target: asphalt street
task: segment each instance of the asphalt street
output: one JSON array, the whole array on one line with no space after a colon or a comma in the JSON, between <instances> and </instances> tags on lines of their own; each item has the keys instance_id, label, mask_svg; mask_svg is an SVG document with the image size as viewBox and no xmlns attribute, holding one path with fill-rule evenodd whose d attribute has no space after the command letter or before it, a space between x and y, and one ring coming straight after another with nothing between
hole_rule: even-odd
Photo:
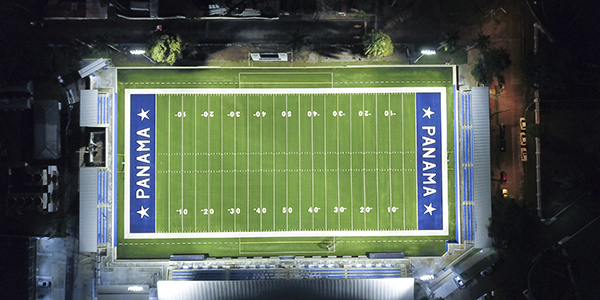
<instances>
[{"instance_id":1,"label":"asphalt street","mask_svg":"<svg viewBox=\"0 0 600 300\"><path fill-rule=\"evenodd\" d=\"M94 38L106 34L114 38L114 44L131 43L148 43L156 32L156 25L162 25L164 33L174 33L196 40L198 44L232 44L239 43L256 45L286 43L292 39L290 35L297 31L301 34L308 36L308 43L315 44L351 44L360 43L365 30L365 20L322 20L318 21L298 20L275 20L271 21L259 20L158 20L154 21L140 20L89 20L85 21L67 20L46 21L45 29L52 33L56 40L52 43L65 43L75 37L90 44Z\"/></svg>"}]
</instances>

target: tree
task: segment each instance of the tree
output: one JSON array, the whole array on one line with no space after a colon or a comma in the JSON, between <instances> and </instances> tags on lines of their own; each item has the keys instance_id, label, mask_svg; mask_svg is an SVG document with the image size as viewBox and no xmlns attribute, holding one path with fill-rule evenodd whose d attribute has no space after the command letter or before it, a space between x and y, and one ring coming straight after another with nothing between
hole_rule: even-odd
<instances>
[{"instance_id":1,"label":"tree","mask_svg":"<svg viewBox=\"0 0 600 300\"><path fill-rule=\"evenodd\" d=\"M181 53L182 51L182 41L179 35L162 35L151 49L151 58L157 62L162 63L166 63L172 66L176 61L182 57Z\"/></svg>"},{"instance_id":2,"label":"tree","mask_svg":"<svg viewBox=\"0 0 600 300\"><path fill-rule=\"evenodd\" d=\"M504 47L497 49L490 49L481 54L478 60L471 70L471 73L477 81L485 85L488 85L492 83L494 77L498 78L499 85L502 86L505 81L502 73L511 63L510 56Z\"/></svg>"},{"instance_id":3,"label":"tree","mask_svg":"<svg viewBox=\"0 0 600 300\"><path fill-rule=\"evenodd\" d=\"M309 36L306 34L301 33L299 29L296 30L296 31L292 33L288 33L291 39L290 40L286 45L290 46L292 51L295 52L299 52L303 47L308 45L308 40Z\"/></svg>"},{"instance_id":4,"label":"tree","mask_svg":"<svg viewBox=\"0 0 600 300\"><path fill-rule=\"evenodd\" d=\"M460 43L460 39L458 34L458 30L451 32L445 32L441 34L444 36L444 41L441 42L438 48L438 50L442 49L442 48L447 52L453 53L457 50Z\"/></svg>"},{"instance_id":5,"label":"tree","mask_svg":"<svg viewBox=\"0 0 600 300\"><path fill-rule=\"evenodd\" d=\"M372 31L370 34L366 35L363 40L363 44L365 48L365 54L369 57L374 56L381 57L385 57L393 54L394 48L391 41L391 39L386 33Z\"/></svg>"},{"instance_id":6,"label":"tree","mask_svg":"<svg viewBox=\"0 0 600 300\"><path fill-rule=\"evenodd\" d=\"M481 33L479 33L477 39L475 39L474 44L466 48L465 51L469 51L473 49L477 49L483 52L487 50L491 42L490 40L490 36L488 35L484 35Z\"/></svg>"}]
</instances>

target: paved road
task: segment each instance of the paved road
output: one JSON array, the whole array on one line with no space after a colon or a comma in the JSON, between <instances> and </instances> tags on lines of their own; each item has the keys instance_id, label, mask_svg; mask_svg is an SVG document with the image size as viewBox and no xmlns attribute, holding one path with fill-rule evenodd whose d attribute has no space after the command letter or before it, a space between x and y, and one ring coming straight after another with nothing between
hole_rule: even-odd
<instances>
[{"instance_id":1,"label":"paved road","mask_svg":"<svg viewBox=\"0 0 600 300\"><path fill-rule=\"evenodd\" d=\"M508 181L502 187L508 189L509 195L521 203L525 202L526 188L535 187L535 183L525 181L525 168L520 158L519 129L519 118L523 116L527 103L533 100L532 89L525 83L523 69L527 53L532 49L533 33L533 20L526 6L518 1L511 1L503 3L506 14L500 12L481 25L483 34L491 36L492 48L505 48L510 54L512 64L504 73L506 80L505 88L496 96L490 97L490 112L495 115L490 119L491 137L491 150L493 178L499 179L501 170L506 172ZM502 153L499 146L499 124L506 124L506 152ZM500 193L501 185L497 181L492 187L492 192ZM534 160L534 148L530 146L529 159ZM533 144L533 140L529 140L527 144Z\"/></svg>"},{"instance_id":2,"label":"paved road","mask_svg":"<svg viewBox=\"0 0 600 300\"><path fill-rule=\"evenodd\" d=\"M193 21L184 20L142 21L118 20L98 20L82 21L54 20L46 22L45 28L55 37L55 43L64 43L72 37L77 37L86 42L90 42L97 36L107 33L114 37L116 43L147 43L151 38L157 25L163 25L164 32L175 33L195 39L201 44L226 44L233 43L256 44L272 44L285 43L291 40L290 34L297 31L308 36L309 43L338 44L353 44L362 41L354 37L363 36L365 25L364 21L358 20L307 21L303 20L275 20L271 21L257 20L215 20Z\"/></svg>"}]
</instances>

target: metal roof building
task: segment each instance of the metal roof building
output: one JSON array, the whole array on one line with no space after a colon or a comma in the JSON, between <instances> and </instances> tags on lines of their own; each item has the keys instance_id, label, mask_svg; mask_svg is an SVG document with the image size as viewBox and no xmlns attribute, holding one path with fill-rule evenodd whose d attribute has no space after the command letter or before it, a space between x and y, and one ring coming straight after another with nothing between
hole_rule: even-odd
<instances>
[{"instance_id":1,"label":"metal roof building","mask_svg":"<svg viewBox=\"0 0 600 300\"><path fill-rule=\"evenodd\" d=\"M385 300L414 299L414 278L383 278L381 279L364 279L318 280L255 280L233 281L158 281L158 299L163 300L182 300L186 299L205 300L228 299L308 299L312 300L325 299L374 299Z\"/></svg>"}]
</instances>

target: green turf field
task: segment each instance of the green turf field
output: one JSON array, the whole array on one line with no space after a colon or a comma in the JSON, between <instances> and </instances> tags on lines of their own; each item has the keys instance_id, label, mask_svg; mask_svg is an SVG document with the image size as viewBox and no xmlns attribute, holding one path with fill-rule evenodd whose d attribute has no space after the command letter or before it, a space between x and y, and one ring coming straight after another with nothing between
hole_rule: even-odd
<instances>
[{"instance_id":1,"label":"green turf field","mask_svg":"<svg viewBox=\"0 0 600 300\"><path fill-rule=\"evenodd\" d=\"M422 255L442 254L445 249L445 241L455 238L453 158L448 164L448 227L442 234L420 233L417 229L416 199L417 187L415 151L417 145L415 116L415 91L439 91L447 98L446 117L448 152L453 150L452 78L454 68L395 68L316 69L277 69L173 70L119 70L119 154L127 138L123 130L127 93L156 94L156 233L136 235L125 232L128 215L118 214L117 250L120 258L166 257L173 253L207 253L218 256L296 254L358 255L368 251L394 251ZM127 198L119 187L117 211L125 211ZM117 183L124 184L125 176L121 176Z\"/></svg>"},{"instance_id":2,"label":"green turf field","mask_svg":"<svg viewBox=\"0 0 600 300\"><path fill-rule=\"evenodd\" d=\"M157 211L165 217L158 217L157 232L215 232L373 230L416 229L414 209L415 179L415 131L414 94L282 94L158 95L157 138L158 142L157 157L157 182L165 183L157 186Z\"/></svg>"}]
</instances>

